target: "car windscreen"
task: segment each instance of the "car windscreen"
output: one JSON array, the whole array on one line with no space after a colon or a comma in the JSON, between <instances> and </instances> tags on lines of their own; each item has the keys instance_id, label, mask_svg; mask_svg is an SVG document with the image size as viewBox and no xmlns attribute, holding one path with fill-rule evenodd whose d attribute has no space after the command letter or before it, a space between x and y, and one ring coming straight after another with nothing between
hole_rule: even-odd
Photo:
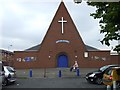
<instances>
[{"instance_id":1,"label":"car windscreen","mask_svg":"<svg viewBox=\"0 0 120 90\"><path fill-rule=\"evenodd\" d=\"M15 72L11 67L7 67L8 71L11 72Z\"/></svg>"},{"instance_id":2,"label":"car windscreen","mask_svg":"<svg viewBox=\"0 0 120 90\"><path fill-rule=\"evenodd\" d=\"M0 71L4 71L4 68L2 64L0 62Z\"/></svg>"},{"instance_id":3,"label":"car windscreen","mask_svg":"<svg viewBox=\"0 0 120 90\"><path fill-rule=\"evenodd\" d=\"M105 74L110 75L111 75L112 71L112 69L110 69L106 71Z\"/></svg>"},{"instance_id":4,"label":"car windscreen","mask_svg":"<svg viewBox=\"0 0 120 90\"><path fill-rule=\"evenodd\" d=\"M104 66L99 69L99 70L103 72L104 71L110 66Z\"/></svg>"}]
</instances>

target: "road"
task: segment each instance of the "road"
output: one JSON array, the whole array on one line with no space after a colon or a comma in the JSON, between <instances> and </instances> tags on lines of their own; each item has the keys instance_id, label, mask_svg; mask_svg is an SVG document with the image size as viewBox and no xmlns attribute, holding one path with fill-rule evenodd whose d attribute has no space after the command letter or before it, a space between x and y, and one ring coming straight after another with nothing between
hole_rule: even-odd
<instances>
[{"instance_id":1,"label":"road","mask_svg":"<svg viewBox=\"0 0 120 90\"><path fill-rule=\"evenodd\" d=\"M67 78L69 77L66 77L62 78L21 78L17 79L16 83L9 85L4 87L4 90L8 88L91 88L91 89L95 88L98 89L96 88L101 89L102 87L102 90L106 90L106 87L103 85L101 85L91 84L86 81L84 77L71 77Z\"/></svg>"}]
</instances>

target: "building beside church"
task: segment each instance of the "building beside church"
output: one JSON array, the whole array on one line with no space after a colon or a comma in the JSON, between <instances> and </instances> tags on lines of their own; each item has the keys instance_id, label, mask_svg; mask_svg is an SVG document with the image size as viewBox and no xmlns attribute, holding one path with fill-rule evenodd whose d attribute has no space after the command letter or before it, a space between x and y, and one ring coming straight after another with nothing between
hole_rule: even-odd
<instances>
[{"instance_id":1,"label":"building beside church","mask_svg":"<svg viewBox=\"0 0 120 90\"><path fill-rule=\"evenodd\" d=\"M2 61L4 65L8 65L12 66L13 63L11 62L14 60L13 55L14 57L14 53L10 51L2 49L0 49L0 61Z\"/></svg>"},{"instance_id":2,"label":"building beside church","mask_svg":"<svg viewBox=\"0 0 120 90\"><path fill-rule=\"evenodd\" d=\"M74 23L64 3L65 2L61 2L55 15L52 21L44 38L41 44L35 46L30 48L23 51L15 51L14 54L13 66L16 68L48 68L71 67L74 63L74 61L78 61L79 67L89 68L96 67L100 67L107 64L120 64L119 60L120 56L116 55L110 55L110 51L108 50L102 50L102 51L87 45L85 45Z\"/></svg>"}]
</instances>

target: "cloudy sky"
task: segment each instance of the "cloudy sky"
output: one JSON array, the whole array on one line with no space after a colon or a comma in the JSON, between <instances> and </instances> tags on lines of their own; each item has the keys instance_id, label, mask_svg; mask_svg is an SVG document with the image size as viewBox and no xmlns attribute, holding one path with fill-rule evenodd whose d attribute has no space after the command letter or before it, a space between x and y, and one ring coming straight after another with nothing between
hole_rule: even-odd
<instances>
[{"instance_id":1,"label":"cloudy sky","mask_svg":"<svg viewBox=\"0 0 120 90\"><path fill-rule=\"evenodd\" d=\"M56 12L61 1L62 0L1 0L0 3L0 46L1 49L9 50L11 51L24 50L31 47L41 43L43 39ZM77 28L85 44L89 45L102 50L110 50L112 45L113 46L114 46L116 42L112 42L110 47L108 47L104 45L101 44L100 41L103 37L102 33L101 35L100 33L100 29L99 25L98 20L92 19L94 18L90 16L90 13L95 12L95 8L87 5L84 1L80 4L76 4L72 1L74 0L64 0L66 6Z\"/></svg>"}]
</instances>

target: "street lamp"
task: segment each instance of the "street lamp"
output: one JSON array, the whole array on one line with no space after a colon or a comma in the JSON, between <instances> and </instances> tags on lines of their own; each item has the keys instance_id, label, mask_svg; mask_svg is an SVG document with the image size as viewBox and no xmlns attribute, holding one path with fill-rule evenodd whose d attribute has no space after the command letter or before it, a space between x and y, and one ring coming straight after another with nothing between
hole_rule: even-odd
<instances>
[{"instance_id":1,"label":"street lamp","mask_svg":"<svg viewBox=\"0 0 120 90\"><path fill-rule=\"evenodd\" d=\"M9 45L8 48L8 52L11 46L12 48L12 45Z\"/></svg>"},{"instance_id":2,"label":"street lamp","mask_svg":"<svg viewBox=\"0 0 120 90\"><path fill-rule=\"evenodd\" d=\"M74 2L78 4L82 2L82 0L74 0Z\"/></svg>"}]
</instances>

